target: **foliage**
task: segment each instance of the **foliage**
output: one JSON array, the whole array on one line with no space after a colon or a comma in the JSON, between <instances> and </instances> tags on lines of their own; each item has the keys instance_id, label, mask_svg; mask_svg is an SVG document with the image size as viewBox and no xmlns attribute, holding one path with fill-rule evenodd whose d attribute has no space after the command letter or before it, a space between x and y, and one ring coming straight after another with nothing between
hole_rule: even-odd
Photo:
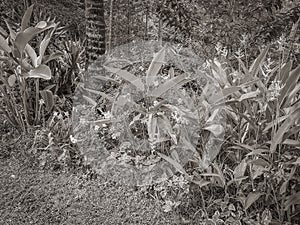
<instances>
[{"instance_id":1,"label":"foliage","mask_svg":"<svg viewBox=\"0 0 300 225\"><path fill-rule=\"evenodd\" d=\"M9 36L3 29L0 38L1 53L3 57L1 73L1 77L2 85L1 84L2 104L1 109L5 114L8 120L16 127L26 132L27 127L36 124L40 124L42 106L45 102L47 113L53 108L54 97L52 92L47 89L40 91L39 79L51 80L51 69L45 64L61 55L58 53L53 53L49 55L45 55L46 49L55 30L58 25L52 21L41 21L34 27L28 27L33 8L31 5L24 14L21 24L21 29L16 32L7 24L9 31ZM39 44L38 49L39 49L38 56L33 47L28 44L38 34L47 32ZM29 83L32 78L34 81L34 87ZM15 97L14 93L18 92L19 96ZM20 99L21 103L16 102ZM42 98L39 97L41 93ZM31 90L33 87L35 90ZM19 106L21 106L21 111Z\"/></svg>"}]
</instances>

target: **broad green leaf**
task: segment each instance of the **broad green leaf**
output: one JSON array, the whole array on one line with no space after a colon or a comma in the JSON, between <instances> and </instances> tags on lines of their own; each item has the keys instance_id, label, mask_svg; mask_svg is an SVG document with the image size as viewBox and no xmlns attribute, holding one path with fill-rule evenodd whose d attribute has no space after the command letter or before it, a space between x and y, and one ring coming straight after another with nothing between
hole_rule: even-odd
<instances>
[{"instance_id":1,"label":"broad green leaf","mask_svg":"<svg viewBox=\"0 0 300 225\"><path fill-rule=\"evenodd\" d=\"M207 126L202 129L205 130L209 131L216 137L218 137L222 135L223 133L224 135L224 129L222 125L218 124L214 124Z\"/></svg>"},{"instance_id":2,"label":"broad green leaf","mask_svg":"<svg viewBox=\"0 0 300 225\"><path fill-rule=\"evenodd\" d=\"M12 29L8 22L5 20L7 28L9 29L10 37L12 40L15 40L16 36L16 32Z\"/></svg>"},{"instance_id":3,"label":"broad green leaf","mask_svg":"<svg viewBox=\"0 0 300 225\"><path fill-rule=\"evenodd\" d=\"M8 35L8 34L0 25L0 35L4 36L2 37L7 37Z\"/></svg>"},{"instance_id":4,"label":"broad green leaf","mask_svg":"<svg viewBox=\"0 0 300 225\"><path fill-rule=\"evenodd\" d=\"M264 194L261 192L250 192L247 197L245 201L244 210L246 210L261 197Z\"/></svg>"},{"instance_id":5,"label":"broad green leaf","mask_svg":"<svg viewBox=\"0 0 300 225\"><path fill-rule=\"evenodd\" d=\"M12 51L7 42L5 38L1 35L0 36L0 48L4 51L8 53L10 53Z\"/></svg>"},{"instance_id":6,"label":"broad green leaf","mask_svg":"<svg viewBox=\"0 0 300 225\"><path fill-rule=\"evenodd\" d=\"M185 170L180 163L179 163L170 157L158 152L156 153L162 158L168 162L179 172L183 174L187 177L189 177L189 176L186 172Z\"/></svg>"},{"instance_id":7,"label":"broad green leaf","mask_svg":"<svg viewBox=\"0 0 300 225\"><path fill-rule=\"evenodd\" d=\"M287 197L286 201L284 203L285 209L283 210L287 211L288 210L290 206L300 204L300 191L298 191L298 192L291 195Z\"/></svg>"},{"instance_id":8,"label":"broad green leaf","mask_svg":"<svg viewBox=\"0 0 300 225\"><path fill-rule=\"evenodd\" d=\"M223 69L221 63L217 60L215 58L214 62L211 62L212 71L215 79L216 79L221 87L222 88L224 88L228 83L227 75L225 71Z\"/></svg>"},{"instance_id":9,"label":"broad green leaf","mask_svg":"<svg viewBox=\"0 0 300 225\"><path fill-rule=\"evenodd\" d=\"M285 101L284 101L289 94L295 87L300 76L300 65L298 65L294 70L290 72L289 76L284 84L284 86L280 93L280 95L278 101L280 106L282 106ZM284 105L286 105L285 103Z\"/></svg>"},{"instance_id":10,"label":"broad green leaf","mask_svg":"<svg viewBox=\"0 0 300 225\"><path fill-rule=\"evenodd\" d=\"M52 92L53 91L47 90L43 90L41 91L40 92L40 93L42 97L43 101L44 100L46 107L46 111L48 112L52 110L54 106L54 96Z\"/></svg>"},{"instance_id":11,"label":"broad green leaf","mask_svg":"<svg viewBox=\"0 0 300 225\"><path fill-rule=\"evenodd\" d=\"M185 83L190 81L186 74L183 74L168 80L164 83L160 85L149 93L150 96L159 97L171 89L177 86L179 83L182 84L182 82Z\"/></svg>"},{"instance_id":12,"label":"broad green leaf","mask_svg":"<svg viewBox=\"0 0 300 225\"><path fill-rule=\"evenodd\" d=\"M14 43L17 49L14 50L16 50L14 53L16 57L21 57L25 47L32 38L36 35L46 30L56 26L56 25L57 24L48 22L50 23L45 22L46 24L47 25L42 28L34 27L30 27L16 34L15 43Z\"/></svg>"},{"instance_id":13,"label":"broad green leaf","mask_svg":"<svg viewBox=\"0 0 300 225\"><path fill-rule=\"evenodd\" d=\"M160 51L155 54L153 59L146 73L146 84L148 87L152 85L155 79L155 75L156 77L163 64L165 59L165 55L166 47L163 47Z\"/></svg>"},{"instance_id":14,"label":"broad green leaf","mask_svg":"<svg viewBox=\"0 0 300 225\"><path fill-rule=\"evenodd\" d=\"M125 80L129 82L140 90L143 91L145 90L144 85L141 79L139 78L127 71L116 68L103 66L108 71L116 74Z\"/></svg>"},{"instance_id":15,"label":"broad green leaf","mask_svg":"<svg viewBox=\"0 0 300 225\"><path fill-rule=\"evenodd\" d=\"M45 56L42 61L43 64L45 64L53 60L63 56L63 53L59 52L54 52L56 53L52 53L48 56Z\"/></svg>"},{"instance_id":16,"label":"broad green leaf","mask_svg":"<svg viewBox=\"0 0 300 225\"><path fill-rule=\"evenodd\" d=\"M97 105L97 102L91 98L85 95L81 96L88 102L92 105L95 106Z\"/></svg>"},{"instance_id":17,"label":"broad green leaf","mask_svg":"<svg viewBox=\"0 0 300 225\"><path fill-rule=\"evenodd\" d=\"M285 84L289 76L290 72L292 68L292 61L288 61L288 62L284 64L280 70L280 73L278 74L279 78L277 80L281 81L283 85L284 84Z\"/></svg>"},{"instance_id":18,"label":"broad green leaf","mask_svg":"<svg viewBox=\"0 0 300 225\"><path fill-rule=\"evenodd\" d=\"M51 31L47 33L47 34L44 38L40 44L39 53L38 64L41 64L47 47L48 47L50 40L54 32L56 27L54 27Z\"/></svg>"},{"instance_id":19,"label":"broad green leaf","mask_svg":"<svg viewBox=\"0 0 300 225\"><path fill-rule=\"evenodd\" d=\"M50 80L51 78L51 71L49 67L45 65L41 65L33 69L28 72L28 75L23 76L26 78L39 78L47 80Z\"/></svg>"},{"instance_id":20,"label":"broad green leaf","mask_svg":"<svg viewBox=\"0 0 300 225\"><path fill-rule=\"evenodd\" d=\"M34 5L31 5L25 12L22 19L21 24L21 31L23 31L29 26L31 15L32 17L33 7Z\"/></svg>"},{"instance_id":21,"label":"broad green leaf","mask_svg":"<svg viewBox=\"0 0 300 225\"><path fill-rule=\"evenodd\" d=\"M239 185L241 184L242 180L241 180L238 178L244 177L247 167L248 164L247 163L245 159L243 159L235 168L233 172L234 178L236 183Z\"/></svg>"},{"instance_id":22,"label":"broad green leaf","mask_svg":"<svg viewBox=\"0 0 300 225\"><path fill-rule=\"evenodd\" d=\"M254 61L250 67L249 71L252 77L256 77L259 70L261 66L262 66L270 47L269 46L263 50L260 54Z\"/></svg>"},{"instance_id":23,"label":"broad green leaf","mask_svg":"<svg viewBox=\"0 0 300 225\"><path fill-rule=\"evenodd\" d=\"M167 131L168 134L176 145L177 145L177 138L173 130L170 122L168 118L164 115L163 114L161 119L161 117L158 117L158 125L161 130Z\"/></svg>"},{"instance_id":24,"label":"broad green leaf","mask_svg":"<svg viewBox=\"0 0 300 225\"><path fill-rule=\"evenodd\" d=\"M99 79L99 80L108 81L119 84L119 82L118 82L112 78L106 76L98 75L94 75L96 76L92 76L92 78Z\"/></svg>"},{"instance_id":25,"label":"broad green leaf","mask_svg":"<svg viewBox=\"0 0 300 225\"><path fill-rule=\"evenodd\" d=\"M35 67L39 66L38 65L38 60L37 55L34 49L28 44L25 46L25 52L27 53L31 60L32 61L32 65Z\"/></svg>"},{"instance_id":26,"label":"broad green leaf","mask_svg":"<svg viewBox=\"0 0 300 225\"><path fill-rule=\"evenodd\" d=\"M242 95L241 96L239 99L240 103L241 102L244 100L253 99L253 98L257 98L257 97L260 93L260 91L258 90L250 92L249 92Z\"/></svg>"},{"instance_id":27,"label":"broad green leaf","mask_svg":"<svg viewBox=\"0 0 300 225\"><path fill-rule=\"evenodd\" d=\"M10 87L13 87L15 85L16 81L16 75L12 74L13 75L10 75L7 81Z\"/></svg>"},{"instance_id":28,"label":"broad green leaf","mask_svg":"<svg viewBox=\"0 0 300 225\"><path fill-rule=\"evenodd\" d=\"M298 101L297 94L300 90L300 83L297 83L297 84L293 90L291 91L290 92L288 95L286 99L286 101L287 102L284 104L288 106L293 104L293 99L297 99Z\"/></svg>"},{"instance_id":29,"label":"broad green leaf","mask_svg":"<svg viewBox=\"0 0 300 225\"><path fill-rule=\"evenodd\" d=\"M298 110L294 112L288 117L286 119L276 132L271 141L271 144L270 149L271 153L273 153L275 152L278 145L282 143L284 134L289 131L290 127L292 126L295 121L295 119L299 117L299 113Z\"/></svg>"}]
</instances>

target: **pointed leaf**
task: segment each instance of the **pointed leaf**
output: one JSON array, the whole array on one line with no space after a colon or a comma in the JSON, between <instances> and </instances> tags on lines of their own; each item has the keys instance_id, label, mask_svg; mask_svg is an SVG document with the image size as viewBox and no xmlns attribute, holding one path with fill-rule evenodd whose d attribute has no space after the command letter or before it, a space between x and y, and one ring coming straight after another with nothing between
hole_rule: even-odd
<instances>
[{"instance_id":1,"label":"pointed leaf","mask_svg":"<svg viewBox=\"0 0 300 225\"><path fill-rule=\"evenodd\" d=\"M262 66L267 54L268 50L269 50L269 46L266 48L265 48L255 60L252 64L249 70L251 74L252 77L256 77L259 70L261 66Z\"/></svg>"},{"instance_id":2,"label":"pointed leaf","mask_svg":"<svg viewBox=\"0 0 300 225\"><path fill-rule=\"evenodd\" d=\"M146 73L146 84L148 87L152 85L159 71L164 62L165 56L166 47L163 47L160 51L155 54L153 59Z\"/></svg>"},{"instance_id":3,"label":"pointed leaf","mask_svg":"<svg viewBox=\"0 0 300 225\"><path fill-rule=\"evenodd\" d=\"M10 75L7 81L10 87L13 87L15 84L16 80L16 76L13 74L11 75Z\"/></svg>"},{"instance_id":4,"label":"pointed leaf","mask_svg":"<svg viewBox=\"0 0 300 225\"><path fill-rule=\"evenodd\" d=\"M25 47L32 38L36 35L42 32L55 26L57 24L51 23L46 23L45 21L46 25L46 26L42 28L34 27L30 27L21 32L17 33L15 40L15 45L18 51L16 51L13 53L17 56L15 57L20 57L23 52Z\"/></svg>"},{"instance_id":5,"label":"pointed leaf","mask_svg":"<svg viewBox=\"0 0 300 225\"><path fill-rule=\"evenodd\" d=\"M54 96L52 92L53 91L47 90L43 90L41 91L40 92L40 93L42 97L42 98L44 101L46 106L46 110L47 112L51 111L54 106Z\"/></svg>"},{"instance_id":6,"label":"pointed leaf","mask_svg":"<svg viewBox=\"0 0 300 225\"><path fill-rule=\"evenodd\" d=\"M170 157L158 152L156 153L162 158L168 162L179 172L187 176L187 177L189 176L186 172L185 170L180 163L179 163Z\"/></svg>"},{"instance_id":7,"label":"pointed leaf","mask_svg":"<svg viewBox=\"0 0 300 225\"><path fill-rule=\"evenodd\" d=\"M95 106L97 105L97 102L91 98L87 96L83 95L82 97L88 102L92 105Z\"/></svg>"},{"instance_id":8,"label":"pointed leaf","mask_svg":"<svg viewBox=\"0 0 300 225\"><path fill-rule=\"evenodd\" d=\"M32 17L33 7L35 5L32 5L25 11L25 15L24 13L21 24L21 31L23 31L29 26L31 15Z\"/></svg>"},{"instance_id":9,"label":"pointed leaf","mask_svg":"<svg viewBox=\"0 0 300 225\"><path fill-rule=\"evenodd\" d=\"M45 65L41 65L33 69L28 72L28 75L23 76L26 78L39 78L47 80L50 80L51 78L51 71L49 67Z\"/></svg>"},{"instance_id":10,"label":"pointed leaf","mask_svg":"<svg viewBox=\"0 0 300 225\"><path fill-rule=\"evenodd\" d=\"M47 56L44 57L42 61L43 64L45 64L53 60L63 56L63 53L61 52L54 52L56 53L51 53L51 55Z\"/></svg>"},{"instance_id":11,"label":"pointed leaf","mask_svg":"<svg viewBox=\"0 0 300 225\"><path fill-rule=\"evenodd\" d=\"M264 194L260 192L250 192L247 197L245 201L245 204L244 209L246 210L254 203Z\"/></svg>"},{"instance_id":12,"label":"pointed leaf","mask_svg":"<svg viewBox=\"0 0 300 225\"><path fill-rule=\"evenodd\" d=\"M12 51L7 42L5 38L1 35L0 36L0 48L4 51L8 53L10 53Z\"/></svg>"},{"instance_id":13,"label":"pointed leaf","mask_svg":"<svg viewBox=\"0 0 300 225\"><path fill-rule=\"evenodd\" d=\"M160 85L148 94L151 96L158 97L159 97L163 94L170 90L171 89L175 87L179 84L185 83L190 81L186 74L183 74L168 80L164 83Z\"/></svg>"},{"instance_id":14,"label":"pointed leaf","mask_svg":"<svg viewBox=\"0 0 300 225\"><path fill-rule=\"evenodd\" d=\"M295 87L300 76L300 65L298 65L294 70L290 72L289 76L286 81L283 88L280 93L279 99L278 100L281 107L285 99L289 94Z\"/></svg>"},{"instance_id":15,"label":"pointed leaf","mask_svg":"<svg viewBox=\"0 0 300 225\"><path fill-rule=\"evenodd\" d=\"M37 55L34 49L28 44L27 44L25 48L25 51L29 56L32 62L32 65L35 67L39 66L38 65L37 61L38 61Z\"/></svg>"},{"instance_id":16,"label":"pointed leaf","mask_svg":"<svg viewBox=\"0 0 300 225\"><path fill-rule=\"evenodd\" d=\"M119 76L125 80L129 82L140 90L142 91L146 90L144 88L144 83L143 85L142 80L134 75L127 71L116 68L103 66L105 67L104 68L110 72L117 74Z\"/></svg>"},{"instance_id":17,"label":"pointed leaf","mask_svg":"<svg viewBox=\"0 0 300 225\"><path fill-rule=\"evenodd\" d=\"M284 134L288 131L289 131L290 128L295 121L295 119L299 116L297 112L297 111L293 113L288 117L286 119L281 125L275 134L271 142L270 150L272 154L273 153L275 152L278 145L282 143Z\"/></svg>"},{"instance_id":18,"label":"pointed leaf","mask_svg":"<svg viewBox=\"0 0 300 225\"><path fill-rule=\"evenodd\" d=\"M41 64L43 58L47 47L48 47L50 40L55 30L55 28L51 30L52 31L47 33L47 34L42 41L40 45L39 52L39 57L38 64Z\"/></svg>"}]
</instances>

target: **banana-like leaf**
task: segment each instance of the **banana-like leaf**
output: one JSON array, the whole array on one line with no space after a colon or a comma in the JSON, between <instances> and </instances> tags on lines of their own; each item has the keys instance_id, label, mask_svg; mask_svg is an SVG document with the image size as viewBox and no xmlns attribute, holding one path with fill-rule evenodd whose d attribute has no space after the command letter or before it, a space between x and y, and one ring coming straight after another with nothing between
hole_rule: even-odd
<instances>
[{"instance_id":1,"label":"banana-like leaf","mask_svg":"<svg viewBox=\"0 0 300 225\"><path fill-rule=\"evenodd\" d=\"M153 59L146 73L146 83L147 87L151 86L155 80L155 76L156 77L164 62L165 57L166 47L163 47L160 51L155 54Z\"/></svg>"},{"instance_id":2,"label":"banana-like leaf","mask_svg":"<svg viewBox=\"0 0 300 225\"><path fill-rule=\"evenodd\" d=\"M282 106L286 107L287 105L285 100L288 96L291 91L295 88L298 80L300 76L300 65L294 69L294 70L290 72L289 76L284 84L284 86L280 93L280 95L278 101L280 106Z\"/></svg>"},{"instance_id":3,"label":"banana-like leaf","mask_svg":"<svg viewBox=\"0 0 300 225\"><path fill-rule=\"evenodd\" d=\"M53 91L47 90L44 90L40 91L40 93L45 103L46 107L46 111L49 112L54 106L54 96L52 92Z\"/></svg>"},{"instance_id":4,"label":"banana-like leaf","mask_svg":"<svg viewBox=\"0 0 300 225\"><path fill-rule=\"evenodd\" d=\"M28 44L25 46L25 52L27 53L31 60L32 61L32 65L35 67L39 66L38 65L38 60L37 55L34 49Z\"/></svg>"},{"instance_id":5,"label":"banana-like leaf","mask_svg":"<svg viewBox=\"0 0 300 225\"><path fill-rule=\"evenodd\" d=\"M179 82L182 86L182 84L190 81L191 79L185 74L183 74L168 80L164 83L160 85L149 93L150 96L159 97L171 89L177 86L178 86Z\"/></svg>"},{"instance_id":6,"label":"banana-like leaf","mask_svg":"<svg viewBox=\"0 0 300 225\"><path fill-rule=\"evenodd\" d=\"M51 71L49 67L45 65L44 66L43 64L31 70L25 75L24 74L24 78L39 78L47 80L50 80L51 78Z\"/></svg>"},{"instance_id":7,"label":"banana-like leaf","mask_svg":"<svg viewBox=\"0 0 300 225\"><path fill-rule=\"evenodd\" d=\"M247 197L245 201L244 210L246 210L261 197L264 194L261 192L250 192Z\"/></svg>"},{"instance_id":8,"label":"banana-like leaf","mask_svg":"<svg viewBox=\"0 0 300 225\"><path fill-rule=\"evenodd\" d=\"M21 31L23 31L29 26L31 15L32 17L33 7L34 5L31 5L25 12L22 19L21 24Z\"/></svg>"},{"instance_id":9,"label":"banana-like leaf","mask_svg":"<svg viewBox=\"0 0 300 225\"><path fill-rule=\"evenodd\" d=\"M170 157L158 152L156 153L162 158L168 162L179 172L183 174L187 177L189 177L189 176L185 170L182 165L175 160Z\"/></svg>"},{"instance_id":10,"label":"banana-like leaf","mask_svg":"<svg viewBox=\"0 0 300 225\"><path fill-rule=\"evenodd\" d=\"M281 125L275 134L272 139L270 148L270 152L273 153L276 151L278 145L282 143L283 141L284 134L289 131L290 127L294 124L295 120L300 117L299 109L297 109L291 113Z\"/></svg>"},{"instance_id":11,"label":"banana-like leaf","mask_svg":"<svg viewBox=\"0 0 300 225\"><path fill-rule=\"evenodd\" d=\"M15 50L14 53L16 57L20 58L23 52L25 47L32 38L36 35L48 29L55 27L57 25L54 23L48 22L41 21L45 23L47 23L42 26L30 27L16 34L15 42L14 44L16 48L13 50Z\"/></svg>"},{"instance_id":12,"label":"banana-like leaf","mask_svg":"<svg viewBox=\"0 0 300 225\"><path fill-rule=\"evenodd\" d=\"M63 56L63 53L61 52L54 52L56 53L51 53L49 56L45 56L42 61L43 64L45 64L53 60Z\"/></svg>"},{"instance_id":13,"label":"banana-like leaf","mask_svg":"<svg viewBox=\"0 0 300 225\"><path fill-rule=\"evenodd\" d=\"M141 79L136 76L125 70L123 70L116 68L104 66L104 68L108 71L116 74L125 80L129 82L133 85L138 89L142 91L144 91L145 90L144 85Z\"/></svg>"},{"instance_id":14,"label":"banana-like leaf","mask_svg":"<svg viewBox=\"0 0 300 225\"><path fill-rule=\"evenodd\" d=\"M0 49L1 49L6 52L9 53L12 51L4 37L1 35L0 36Z\"/></svg>"},{"instance_id":15,"label":"banana-like leaf","mask_svg":"<svg viewBox=\"0 0 300 225\"><path fill-rule=\"evenodd\" d=\"M260 54L254 61L250 67L249 71L252 77L257 77L257 74L261 66L262 66L270 47L269 46L263 50Z\"/></svg>"},{"instance_id":16,"label":"banana-like leaf","mask_svg":"<svg viewBox=\"0 0 300 225\"><path fill-rule=\"evenodd\" d=\"M47 47L48 47L50 40L55 30L56 26L51 30L51 31L47 33L47 34L42 41L40 45L39 52L38 64L41 64Z\"/></svg>"}]
</instances>

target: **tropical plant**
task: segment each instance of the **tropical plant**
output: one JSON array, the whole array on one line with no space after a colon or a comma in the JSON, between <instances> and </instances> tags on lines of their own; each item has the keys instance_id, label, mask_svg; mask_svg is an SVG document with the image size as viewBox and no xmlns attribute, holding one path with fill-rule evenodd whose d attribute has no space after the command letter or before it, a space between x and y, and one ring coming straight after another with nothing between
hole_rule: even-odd
<instances>
[{"instance_id":1,"label":"tropical plant","mask_svg":"<svg viewBox=\"0 0 300 225\"><path fill-rule=\"evenodd\" d=\"M40 91L40 86L39 79L51 80L51 70L46 64L50 61L59 57L61 53L53 53L46 56L46 50L54 31L57 27L57 23L53 21L42 21L34 26L29 26L31 14L33 10L33 5L26 10L21 23L21 27L19 31L14 31L7 22L8 34L1 27L0 44L0 48L2 57L1 82L0 91L2 95L1 111L3 111L6 117L14 126L23 131L26 131L28 127L39 124L41 120L41 113L43 104L45 103L47 112L52 110L54 102L54 97L51 91L46 88ZM35 49L28 43L41 33L45 34L38 47L38 55ZM31 83L33 78L34 85Z\"/></svg>"}]
</instances>

